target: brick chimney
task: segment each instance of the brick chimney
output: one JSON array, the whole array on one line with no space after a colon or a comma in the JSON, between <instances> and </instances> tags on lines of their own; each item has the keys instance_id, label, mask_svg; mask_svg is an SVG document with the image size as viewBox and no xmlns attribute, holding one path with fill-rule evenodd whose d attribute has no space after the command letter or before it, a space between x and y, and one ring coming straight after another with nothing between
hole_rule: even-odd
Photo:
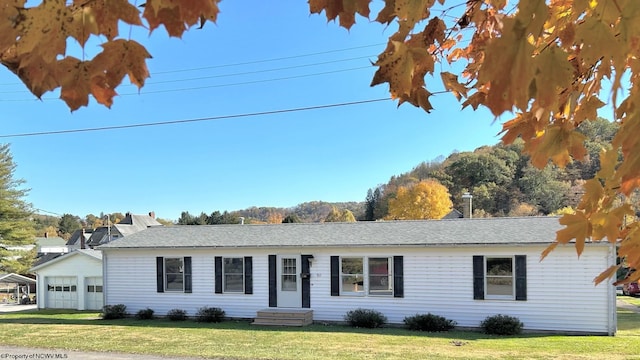
<instances>
[{"instance_id":1,"label":"brick chimney","mask_svg":"<svg viewBox=\"0 0 640 360\"><path fill-rule=\"evenodd\" d=\"M473 196L468 192L467 192L462 195L463 203L463 218L472 218L472 200Z\"/></svg>"},{"instance_id":2,"label":"brick chimney","mask_svg":"<svg viewBox=\"0 0 640 360\"><path fill-rule=\"evenodd\" d=\"M86 245L85 244L85 231L83 227L82 232L80 235L80 249L85 249Z\"/></svg>"}]
</instances>

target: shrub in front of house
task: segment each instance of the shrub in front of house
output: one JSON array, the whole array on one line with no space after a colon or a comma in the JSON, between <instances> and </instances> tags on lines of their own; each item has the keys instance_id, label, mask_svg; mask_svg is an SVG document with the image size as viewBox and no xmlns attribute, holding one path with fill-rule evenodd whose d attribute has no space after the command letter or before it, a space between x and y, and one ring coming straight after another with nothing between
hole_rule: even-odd
<instances>
[{"instance_id":1,"label":"shrub in front of house","mask_svg":"<svg viewBox=\"0 0 640 360\"><path fill-rule=\"evenodd\" d=\"M187 314L185 310L179 309L175 308L177 309L172 309L168 311L166 316L169 320L174 321L183 321L187 319Z\"/></svg>"},{"instance_id":2,"label":"shrub in front of house","mask_svg":"<svg viewBox=\"0 0 640 360\"><path fill-rule=\"evenodd\" d=\"M381 312L371 309L367 309L359 308L357 309L348 311L344 317L345 321L352 327L367 328L376 328L381 327L387 322L387 318Z\"/></svg>"},{"instance_id":3,"label":"shrub in front of house","mask_svg":"<svg viewBox=\"0 0 640 360\"><path fill-rule=\"evenodd\" d=\"M135 315L138 320L150 320L154 318L154 310L147 307L146 309L142 309L137 312L136 315Z\"/></svg>"},{"instance_id":4,"label":"shrub in front of house","mask_svg":"<svg viewBox=\"0 0 640 360\"><path fill-rule=\"evenodd\" d=\"M485 333L489 334L498 335L515 335L520 334L523 328L523 323L516 317L511 316L507 315L498 314L498 315L489 316L481 322L481 327Z\"/></svg>"},{"instance_id":5,"label":"shrub in front of house","mask_svg":"<svg viewBox=\"0 0 640 360\"><path fill-rule=\"evenodd\" d=\"M198 309L195 316L197 322L213 322L215 323L224 321L225 312L221 309L216 307L206 307L206 306Z\"/></svg>"},{"instance_id":6,"label":"shrub in front of house","mask_svg":"<svg viewBox=\"0 0 640 360\"><path fill-rule=\"evenodd\" d=\"M406 327L411 330L423 331L432 332L441 332L448 331L452 329L456 326L456 322L452 320L446 319L445 317L429 313L427 314L417 314L413 316L405 317L403 321L404 321Z\"/></svg>"},{"instance_id":7,"label":"shrub in front of house","mask_svg":"<svg viewBox=\"0 0 640 360\"><path fill-rule=\"evenodd\" d=\"M118 304L114 305L104 305L101 315L102 319L110 320L114 319L118 319L125 318L128 314L126 311L126 305L122 304Z\"/></svg>"}]
</instances>

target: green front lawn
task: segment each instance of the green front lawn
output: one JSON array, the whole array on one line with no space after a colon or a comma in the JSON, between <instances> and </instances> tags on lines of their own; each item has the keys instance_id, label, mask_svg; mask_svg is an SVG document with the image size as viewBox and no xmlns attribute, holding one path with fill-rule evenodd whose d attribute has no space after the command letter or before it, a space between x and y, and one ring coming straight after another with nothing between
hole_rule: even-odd
<instances>
[{"instance_id":1,"label":"green front lawn","mask_svg":"<svg viewBox=\"0 0 640 360\"><path fill-rule=\"evenodd\" d=\"M252 326L247 322L231 321L215 324L204 324L191 321L175 322L164 320L101 320L96 312L58 311L44 310L0 315L0 344L7 345L75 350L129 353L233 359L289 359L293 360L314 359L500 359L627 359L640 357L640 314L620 309L618 313L618 332L615 337L595 336L524 335L513 337L497 337L469 331L455 331L444 333L420 333L397 328L387 328L374 330L335 326L314 325L302 328Z\"/></svg>"}]
</instances>

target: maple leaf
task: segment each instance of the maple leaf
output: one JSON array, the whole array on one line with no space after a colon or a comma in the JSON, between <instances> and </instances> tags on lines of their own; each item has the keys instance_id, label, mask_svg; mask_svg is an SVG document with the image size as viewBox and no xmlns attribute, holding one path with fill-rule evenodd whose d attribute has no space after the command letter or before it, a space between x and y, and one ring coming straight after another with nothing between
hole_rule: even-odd
<instances>
[{"instance_id":1,"label":"maple leaf","mask_svg":"<svg viewBox=\"0 0 640 360\"><path fill-rule=\"evenodd\" d=\"M349 30L355 23L355 13L359 14L367 19L370 14L369 3L370 5L371 0L309 0L310 12L319 14L324 10L328 21L335 21L335 19L339 17L339 25Z\"/></svg>"},{"instance_id":2,"label":"maple leaf","mask_svg":"<svg viewBox=\"0 0 640 360\"><path fill-rule=\"evenodd\" d=\"M457 99L460 100L462 96L466 97L468 89L463 85L458 82L458 76L448 72L442 72L441 75L442 80L445 87L448 91L452 92Z\"/></svg>"},{"instance_id":3,"label":"maple leaf","mask_svg":"<svg viewBox=\"0 0 640 360\"><path fill-rule=\"evenodd\" d=\"M79 9L79 14L86 14L86 16L81 16L78 20L74 15L74 22L78 22L78 28L71 35L77 39L87 36L86 31L90 31L92 33L105 35L108 40L112 40L120 34L118 33L119 20L132 25L142 25L139 10L127 0L93 0L89 2L85 0L74 0L74 6ZM95 26L98 29L93 33ZM85 44L82 40L80 44Z\"/></svg>"},{"instance_id":4,"label":"maple leaf","mask_svg":"<svg viewBox=\"0 0 640 360\"><path fill-rule=\"evenodd\" d=\"M129 80L139 88L143 86L145 81L149 76L148 70L146 64L146 59L151 58L151 56L143 46L135 41L118 39L102 45L103 51L94 58L92 62L94 67L105 73L108 86L112 88L117 87L121 82L124 76L128 74Z\"/></svg>"},{"instance_id":5,"label":"maple leaf","mask_svg":"<svg viewBox=\"0 0 640 360\"><path fill-rule=\"evenodd\" d=\"M616 275L618 270L621 268L621 265L614 265L609 267L609 268L602 272L593 280L596 285L600 284L603 281ZM613 284L617 286L617 283Z\"/></svg>"},{"instance_id":6,"label":"maple leaf","mask_svg":"<svg viewBox=\"0 0 640 360\"><path fill-rule=\"evenodd\" d=\"M617 177L621 179L620 183L621 191L628 196L632 191L640 186L640 140L637 135L640 133L640 114L636 113L632 116L628 116L622 123L612 142L613 148L621 148L623 157L623 161L620 166L616 169Z\"/></svg>"},{"instance_id":7,"label":"maple leaf","mask_svg":"<svg viewBox=\"0 0 640 360\"><path fill-rule=\"evenodd\" d=\"M556 242L562 244L566 244L575 239L575 245L578 256L582 255L586 239L589 238L592 231L592 226L585 214L579 211L574 214L564 214L559 220L560 224L567 227L556 232Z\"/></svg>"},{"instance_id":8,"label":"maple leaf","mask_svg":"<svg viewBox=\"0 0 640 360\"><path fill-rule=\"evenodd\" d=\"M0 2L0 19L5 20L0 22L0 54L4 53L9 47L15 44L16 40L19 35L19 31L15 25L14 21L7 21L7 19L17 19L20 13L19 9L23 9L26 2L26 0L9 0Z\"/></svg>"},{"instance_id":9,"label":"maple leaf","mask_svg":"<svg viewBox=\"0 0 640 360\"><path fill-rule=\"evenodd\" d=\"M216 22L219 11L218 4L219 0L183 0L179 1L173 0L148 0L145 5L144 11L142 16L147 20L151 31L164 24L167 33L171 36L180 38L186 29L200 22L202 27L205 21L209 21Z\"/></svg>"},{"instance_id":10,"label":"maple leaf","mask_svg":"<svg viewBox=\"0 0 640 360\"><path fill-rule=\"evenodd\" d=\"M574 130L567 129L567 126L560 124L551 124L541 136L526 143L525 147L531 155L531 161L534 166L541 168L547 165L549 158L557 165L564 168L571 160L571 156L577 159L583 159L587 151L583 146L586 136Z\"/></svg>"},{"instance_id":11,"label":"maple leaf","mask_svg":"<svg viewBox=\"0 0 640 360\"><path fill-rule=\"evenodd\" d=\"M592 230L592 236L593 240L598 241L606 237L610 243L615 243L621 236L621 228L625 215L633 215L634 213L629 205L627 204L619 207L612 211L595 213L591 218Z\"/></svg>"},{"instance_id":12,"label":"maple leaf","mask_svg":"<svg viewBox=\"0 0 640 360\"><path fill-rule=\"evenodd\" d=\"M591 120L596 119L598 115L597 110L605 105L601 100L594 96L593 96L579 104L574 114L573 118L575 122L579 124L585 120Z\"/></svg>"},{"instance_id":13,"label":"maple leaf","mask_svg":"<svg viewBox=\"0 0 640 360\"><path fill-rule=\"evenodd\" d=\"M468 106L472 106L473 110L477 110L477 109L480 105L485 103L486 99L486 93L484 92L478 91L471 95L462 105L462 109L463 109Z\"/></svg>"},{"instance_id":14,"label":"maple leaf","mask_svg":"<svg viewBox=\"0 0 640 360\"><path fill-rule=\"evenodd\" d=\"M536 67L535 82L535 87L536 91L535 96L540 106L548 108L555 107L558 101L557 93L562 89L570 87L573 79L573 73L572 68L567 59L567 53L555 45L551 45L532 60Z\"/></svg>"},{"instance_id":15,"label":"maple leaf","mask_svg":"<svg viewBox=\"0 0 640 360\"><path fill-rule=\"evenodd\" d=\"M405 43L397 41L391 41L386 50L382 53L374 64L379 67L374 76L371 86L375 86L384 82L389 82L390 90L393 98L398 98L411 96L412 91L415 87L424 84L424 75L428 72L433 72L433 59L426 49L418 47L409 47Z\"/></svg>"},{"instance_id":16,"label":"maple leaf","mask_svg":"<svg viewBox=\"0 0 640 360\"><path fill-rule=\"evenodd\" d=\"M60 98L65 101L72 111L84 106L88 106L88 98L90 91L91 68L89 63L85 62L73 57L66 57L57 63L57 77L60 81L61 85Z\"/></svg>"},{"instance_id":17,"label":"maple leaf","mask_svg":"<svg viewBox=\"0 0 640 360\"><path fill-rule=\"evenodd\" d=\"M62 24L71 14L64 1L44 1L37 6L19 10L19 14L15 21L15 26L20 34L20 38L16 43L16 57L21 58L21 66L23 66L33 59L41 59L49 63L53 63L56 59L58 55L64 55L66 48L66 43L67 37L64 31ZM56 14L56 16L51 16L51 14Z\"/></svg>"},{"instance_id":18,"label":"maple leaf","mask_svg":"<svg viewBox=\"0 0 640 360\"><path fill-rule=\"evenodd\" d=\"M534 69L532 58L535 48L527 41L522 24L512 19L505 19L502 37L494 39L487 44L485 59L478 73L478 83L490 83L486 104L496 117L507 111L511 111L514 105L523 111L528 108L529 98L529 87L534 77Z\"/></svg>"}]
</instances>

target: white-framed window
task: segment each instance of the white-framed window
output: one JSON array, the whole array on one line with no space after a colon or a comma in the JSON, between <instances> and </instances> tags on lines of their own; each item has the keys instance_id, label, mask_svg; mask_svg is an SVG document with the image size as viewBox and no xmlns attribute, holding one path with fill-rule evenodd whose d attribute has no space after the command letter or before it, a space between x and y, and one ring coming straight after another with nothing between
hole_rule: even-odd
<instances>
[{"instance_id":1,"label":"white-framed window","mask_svg":"<svg viewBox=\"0 0 640 360\"><path fill-rule=\"evenodd\" d=\"M340 291L341 295L370 295L393 296L393 274L392 270L393 266L393 257L341 257L340 262Z\"/></svg>"},{"instance_id":2,"label":"white-framed window","mask_svg":"<svg viewBox=\"0 0 640 360\"><path fill-rule=\"evenodd\" d=\"M244 258L240 257L236 257L232 258L223 258L223 292L236 292L240 293L244 292L245 288L244 283Z\"/></svg>"},{"instance_id":3,"label":"white-framed window","mask_svg":"<svg viewBox=\"0 0 640 360\"><path fill-rule=\"evenodd\" d=\"M515 295L515 270L514 257L506 256L486 256L484 264L485 266L485 299L514 299Z\"/></svg>"},{"instance_id":4,"label":"white-framed window","mask_svg":"<svg viewBox=\"0 0 640 360\"><path fill-rule=\"evenodd\" d=\"M167 291L184 291L184 261L182 257L177 258L173 258L166 257L164 260L164 264L165 284L164 289Z\"/></svg>"}]
</instances>

